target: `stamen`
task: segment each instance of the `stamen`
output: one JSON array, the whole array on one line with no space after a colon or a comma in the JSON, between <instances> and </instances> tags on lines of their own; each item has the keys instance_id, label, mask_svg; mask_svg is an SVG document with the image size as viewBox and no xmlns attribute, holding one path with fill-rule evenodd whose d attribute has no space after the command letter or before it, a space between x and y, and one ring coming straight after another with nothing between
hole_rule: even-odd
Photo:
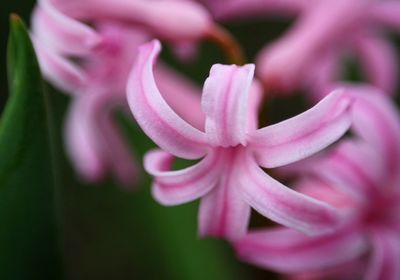
<instances>
[{"instance_id":1,"label":"stamen","mask_svg":"<svg viewBox=\"0 0 400 280\"><path fill-rule=\"evenodd\" d=\"M229 62L233 64L240 65L245 65L246 59L244 53L241 46L231 34L225 29L221 26L215 25L211 28L210 28L206 38L220 47L224 52Z\"/></svg>"}]
</instances>

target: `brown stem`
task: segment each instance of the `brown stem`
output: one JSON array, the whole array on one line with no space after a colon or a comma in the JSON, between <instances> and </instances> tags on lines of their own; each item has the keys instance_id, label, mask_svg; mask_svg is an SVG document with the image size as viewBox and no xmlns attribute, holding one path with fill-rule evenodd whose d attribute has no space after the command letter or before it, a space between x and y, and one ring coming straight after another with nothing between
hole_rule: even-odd
<instances>
[{"instance_id":1,"label":"brown stem","mask_svg":"<svg viewBox=\"0 0 400 280\"><path fill-rule=\"evenodd\" d=\"M244 53L240 45L236 40L227 30L222 27L218 25L214 25L209 31L207 38L212 42L219 46L225 53L229 62L233 64L241 65L245 64L246 61Z\"/></svg>"}]
</instances>

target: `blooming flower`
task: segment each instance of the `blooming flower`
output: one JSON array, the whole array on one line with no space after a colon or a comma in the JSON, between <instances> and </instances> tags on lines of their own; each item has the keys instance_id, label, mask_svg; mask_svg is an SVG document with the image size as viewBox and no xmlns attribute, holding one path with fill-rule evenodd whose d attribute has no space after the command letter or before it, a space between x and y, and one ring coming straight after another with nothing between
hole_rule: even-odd
<instances>
[{"instance_id":1,"label":"blooming flower","mask_svg":"<svg viewBox=\"0 0 400 280\"><path fill-rule=\"evenodd\" d=\"M89 181L96 181L111 173L124 185L130 186L136 177L138 170L129 150L112 117L115 109L126 106L125 90L128 74L132 64L136 58L137 47L154 36L158 36L177 45L199 40L207 31L211 23L207 12L198 5L176 1L155 1L151 3L146 1L83 1L41 0L35 10L32 20L32 36L38 55L42 70L46 77L62 90L73 94L73 100L67 119L66 135L68 152L81 175ZM160 65L157 70L157 81L164 92L164 96L179 113L189 119L194 126L201 126L204 121L200 113L199 98L199 89L164 65Z\"/></svg>"},{"instance_id":2,"label":"blooming flower","mask_svg":"<svg viewBox=\"0 0 400 280\"><path fill-rule=\"evenodd\" d=\"M359 86L351 90L357 98L353 105L353 131L356 137L342 143L326 155L316 160L309 170L310 176L302 181L298 189L304 193L322 200L339 209L344 219L343 224L335 233L317 237L310 237L291 229L283 228L260 230L252 232L236 243L239 255L246 261L282 272L304 275L304 279L326 279L332 273L339 279L358 279L357 276L365 272L365 279L371 280L380 279L400 279L400 125L400 116L391 102L375 89L367 86Z\"/></svg>"},{"instance_id":3,"label":"blooming flower","mask_svg":"<svg viewBox=\"0 0 400 280\"><path fill-rule=\"evenodd\" d=\"M351 101L340 92L334 92L312 109L296 117L274 125L257 129L257 109L259 101L259 93L256 82L252 84L254 65L249 64L242 67L216 64L212 67L209 78L205 82L202 99L202 107L206 120L204 130L194 128L174 112L163 99L155 83L152 71L152 67L160 49L160 43L156 40L142 47L128 83L128 102L136 120L144 131L162 150L154 150L145 156L145 169L156 178L153 185L153 195L160 202L167 205L179 204L202 198L199 213L200 235L224 236L233 240L246 232L250 211L250 206L262 214L282 224L315 234L333 229L336 219L335 212L325 204L291 190L269 176L260 167L273 168L303 159L319 151L338 139L350 126L349 106ZM174 156L186 159L201 159L197 164L179 171L172 171L171 166Z\"/></svg>"},{"instance_id":4,"label":"blooming flower","mask_svg":"<svg viewBox=\"0 0 400 280\"><path fill-rule=\"evenodd\" d=\"M261 51L258 58L260 78L271 88L288 92L300 87L305 87L313 89L314 98L320 99L321 88L341 78L342 62L349 52L359 60L360 68L364 77L372 84L380 88L388 94L393 94L397 83L398 68L395 62L397 58L395 50L382 33L382 26L388 26L394 28L399 28L398 14L400 10L400 3L396 1L381 1L359 0L352 1L340 0L329 0L325 1L310 1L299 13L299 19L286 35Z\"/></svg>"},{"instance_id":5,"label":"blooming flower","mask_svg":"<svg viewBox=\"0 0 400 280\"><path fill-rule=\"evenodd\" d=\"M362 74L368 82L382 89L389 94L393 94L397 84L398 68L396 64L397 58L396 52L393 47L386 39L382 31L385 26L399 31L400 23L399 17L400 9L400 2L393 0L356 0L352 1L344 0L305 1L301 0L247 0L210 1L202 0L207 3L217 19L223 21L235 19L252 19L257 16L276 16L296 17L295 23L284 36L264 48L257 57L258 75L268 89L277 91L281 94L289 93L296 89L304 88L317 100L321 100L324 86L342 79L344 62L350 57L354 58L358 61Z\"/></svg>"}]
</instances>

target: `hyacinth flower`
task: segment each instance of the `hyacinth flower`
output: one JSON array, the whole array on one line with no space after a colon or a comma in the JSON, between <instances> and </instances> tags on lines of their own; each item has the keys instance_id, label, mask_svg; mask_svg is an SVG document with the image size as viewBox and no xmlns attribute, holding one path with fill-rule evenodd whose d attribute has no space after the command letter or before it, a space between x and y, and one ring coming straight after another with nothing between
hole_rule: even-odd
<instances>
[{"instance_id":1,"label":"hyacinth flower","mask_svg":"<svg viewBox=\"0 0 400 280\"><path fill-rule=\"evenodd\" d=\"M150 38L155 37L165 40L178 47L185 48L202 40L213 40L223 48L234 62L241 63L241 52L239 47L231 36L212 21L207 11L199 5L194 3L176 0L167 1L157 0L152 2L141 0L132 1L122 0L117 1L105 0L100 1L88 0L79 1L75 0L40 0L34 12L32 22L33 36L44 73L56 84L69 90L79 87L88 78L83 69L66 58L72 57L79 60L87 60L86 56L98 51L118 52L122 44L118 44L119 40L129 40L134 46L136 41L144 42ZM119 29L119 31L114 30L111 35L108 29ZM90 25L84 24L89 21Z\"/></svg>"},{"instance_id":2,"label":"hyacinth flower","mask_svg":"<svg viewBox=\"0 0 400 280\"><path fill-rule=\"evenodd\" d=\"M251 207L267 217L279 223L313 234L319 234L333 229L337 221L336 212L325 204L291 190L265 173L261 168L272 168L285 165L307 157L321 150L339 138L350 126L349 110L351 101L343 92L338 91L333 93L312 109L296 117L274 125L257 129L257 119L260 91L253 79L254 65L240 66L214 64L204 85L201 106L206 120L204 129L197 129L176 114L163 98L155 83L152 68L161 47L159 41L153 41L141 47L137 61L130 75L127 91L129 105L136 120L143 130L161 149L151 151L144 157L145 170L155 177L152 190L155 199L166 206L180 204L202 198L199 213L199 229L200 235L222 236L233 240L244 234L247 229ZM201 161L189 167L178 171L171 170L174 157Z\"/></svg>"},{"instance_id":3,"label":"hyacinth flower","mask_svg":"<svg viewBox=\"0 0 400 280\"><path fill-rule=\"evenodd\" d=\"M195 44L200 40L206 38L217 41L236 60L240 55L231 37L220 28L212 23L208 14L202 7L196 4L177 1L103 1L40 0L32 17L32 36L43 73L57 87L74 96L67 119L66 134L68 152L74 164L83 178L91 182L99 180L112 173L123 185L131 186L138 171L134 160L112 117L116 108L125 107L125 90L128 74L132 64L136 58L137 46L156 36L169 42L178 49L184 49L189 44ZM164 92L164 96L175 109L197 127L202 126L204 121L200 111L198 88L163 64L156 69L157 82Z\"/></svg>"},{"instance_id":4,"label":"hyacinth flower","mask_svg":"<svg viewBox=\"0 0 400 280\"><path fill-rule=\"evenodd\" d=\"M391 280L400 279L400 116L391 102L377 90L368 86L352 88L356 98L353 105L353 138L342 143L310 165L306 178L299 183L298 190L311 196L322 200L342 211L343 224L335 233L317 237L311 237L290 229L282 227L251 232L236 244L237 252L244 260L266 268L295 275L292 279L349 279L359 279L360 275L369 280Z\"/></svg>"},{"instance_id":5,"label":"hyacinth flower","mask_svg":"<svg viewBox=\"0 0 400 280\"><path fill-rule=\"evenodd\" d=\"M298 14L294 24L285 35L262 50L257 58L258 76L270 91L289 94L295 90L304 89L316 100L321 100L324 87L343 78L343 72L346 59L351 57L357 61L363 77L371 84L381 89L388 94L393 94L397 84L398 69L396 52L382 31L386 26L398 31L400 26L399 20L400 6L399 1L343 0L303 1L299 0L271 1L254 0L250 1L232 0L220 7L221 12L225 11L227 17L232 19L236 16L252 18L257 14L269 15L279 15Z\"/></svg>"}]
</instances>

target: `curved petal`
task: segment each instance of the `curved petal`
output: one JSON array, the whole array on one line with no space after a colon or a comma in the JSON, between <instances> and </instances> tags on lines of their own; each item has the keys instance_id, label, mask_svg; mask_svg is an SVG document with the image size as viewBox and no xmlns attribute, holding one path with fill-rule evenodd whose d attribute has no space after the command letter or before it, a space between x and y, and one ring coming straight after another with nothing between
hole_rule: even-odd
<instances>
[{"instance_id":1,"label":"curved petal","mask_svg":"<svg viewBox=\"0 0 400 280\"><path fill-rule=\"evenodd\" d=\"M132 7L127 15L128 20L132 20L132 15L137 17L133 19L138 21L150 29L156 35L167 40L176 41L183 41L198 40L207 34L212 24L212 19L206 9L194 2L190 1L159 1L155 2L141 1L135 1L119 0L121 3L124 2L125 6ZM142 2L140 6L137 4L133 5L134 2Z\"/></svg>"},{"instance_id":2,"label":"curved petal","mask_svg":"<svg viewBox=\"0 0 400 280\"><path fill-rule=\"evenodd\" d=\"M86 25L65 15L54 6L51 0L40 0L38 7L34 11L32 19L32 29L35 37L48 47L52 47L61 53L78 55L79 54L85 54L91 51L91 49L101 42L101 37L93 29Z\"/></svg>"},{"instance_id":3,"label":"curved petal","mask_svg":"<svg viewBox=\"0 0 400 280\"><path fill-rule=\"evenodd\" d=\"M238 171L235 166L240 163L241 159L236 152L228 150L224 151L224 157L222 163L222 169L219 170L219 179L216 185L207 195L202 198L199 211L199 232L201 236L209 236L224 237L230 240L235 240L241 237L246 233L249 221L251 208L246 201L242 199L240 189L238 189Z\"/></svg>"},{"instance_id":4,"label":"curved petal","mask_svg":"<svg viewBox=\"0 0 400 280\"><path fill-rule=\"evenodd\" d=\"M84 19L102 18L122 21L142 26L158 38L160 38L177 42L196 40L200 39L206 35L212 24L212 18L204 7L192 1L155 1L107 0L70 0L65 5L69 6L68 9L78 17Z\"/></svg>"},{"instance_id":5,"label":"curved petal","mask_svg":"<svg viewBox=\"0 0 400 280\"><path fill-rule=\"evenodd\" d=\"M369 86L348 86L349 92L351 92L356 99L352 110L353 114L353 129L356 134L372 145L382 157L386 172L385 178L389 181L400 182L400 121L400 116L397 110L389 98L385 97L379 90Z\"/></svg>"},{"instance_id":6,"label":"curved petal","mask_svg":"<svg viewBox=\"0 0 400 280\"><path fill-rule=\"evenodd\" d=\"M253 19L258 16L263 17L266 15L279 16L292 16L300 13L307 5L307 1L291 0L280 0L278 1L274 0L270 1L262 0L238 0L220 1L210 0L205 4L210 8L212 12L218 20L226 20L242 18L249 18Z\"/></svg>"},{"instance_id":7,"label":"curved petal","mask_svg":"<svg viewBox=\"0 0 400 280\"><path fill-rule=\"evenodd\" d=\"M86 181L96 181L101 179L105 176L107 167L103 157L99 150L101 146L99 142L99 132L94 123L93 122L95 113L97 110L96 96L92 95L83 95L73 100L68 112L65 130L66 146L68 154L77 170Z\"/></svg>"},{"instance_id":8,"label":"curved petal","mask_svg":"<svg viewBox=\"0 0 400 280\"><path fill-rule=\"evenodd\" d=\"M377 22L388 26L400 30L400 16L399 18L400 10L400 3L396 0L389 0L385 1L380 1L378 2L370 9L369 18L376 21Z\"/></svg>"},{"instance_id":9,"label":"curved petal","mask_svg":"<svg viewBox=\"0 0 400 280\"><path fill-rule=\"evenodd\" d=\"M314 235L330 232L338 226L338 214L333 207L292 190L275 180L265 173L250 156L247 156L240 165L238 181L242 195L246 202L262 215L280 224Z\"/></svg>"},{"instance_id":10,"label":"curved petal","mask_svg":"<svg viewBox=\"0 0 400 280\"><path fill-rule=\"evenodd\" d=\"M139 175L139 170L132 154L123 140L121 133L117 128L113 118L112 111L115 101L110 99L109 95L102 93L87 94L74 98L69 110L65 130L66 144L68 154L77 170L84 179L90 182L94 182L103 179L110 171L116 177L121 185L127 188L132 187Z\"/></svg>"},{"instance_id":11,"label":"curved petal","mask_svg":"<svg viewBox=\"0 0 400 280\"><path fill-rule=\"evenodd\" d=\"M173 205L180 204L194 200L201 197L210 191L216 184L220 174L220 167L221 155L218 153L211 153L208 155L198 163L190 167L177 171L170 171L174 156L160 150L155 150L146 154L144 161L145 170L150 174L155 177L152 193L156 200L165 205Z\"/></svg>"},{"instance_id":12,"label":"curved petal","mask_svg":"<svg viewBox=\"0 0 400 280\"><path fill-rule=\"evenodd\" d=\"M400 242L398 237L398 233L392 233L381 232L373 234L372 240L373 248L372 258L370 264L367 269L365 279L368 280L395 280L400 279Z\"/></svg>"},{"instance_id":13,"label":"curved petal","mask_svg":"<svg viewBox=\"0 0 400 280\"><path fill-rule=\"evenodd\" d=\"M340 231L334 234L317 237L310 237L291 229L281 228L270 229L255 231L248 234L242 239L234 244L240 258L244 260L262 267L275 270L284 273L296 273L328 269L345 263L355 259L367 251L367 244L362 235L354 231Z\"/></svg>"},{"instance_id":14,"label":"curved petal","mask_svg":"<svg viewBox=\"0 0 400 280\"><path fill-rule=\"evenodd\" d=\"M340 211L342 216L342 221L348 223L353 221L354 217L358 218L355 209L359 209L360 205L356 200L349 196L345 193L339 190L336 186L325 180L321 180L320 178L312 176L303 176L293 184L293 189L303 194L316 199L320 201L324 202L332 206Z\"/></svg>"},{"instance_id":15,"label":"curved petal","mask_svg":"<svg viewBox=\"0 0 400 280\"><path fill-rule=\"evenodd\" d=\"M209 140L210 144L224 147L235 146L239 144L246 145L246 138L248 119L248 96L254 73L254 65L247 65L240 67L233 65L226 65L214 64L210 71L210 75L205 82L203 91L202 104L202 108L206 116L206 121L205 130Z\"/></svg>"},{"instance_id":16,"label":"curved petal","mask_svg":"<svg viewBox=\"0 0 400 280\"><path fill-rule=\"evenodd\" d=\"M274 92L278 92L282 95L286 95L298 88L305 79L307 72L308 74L313 65L309 63L308 56L304 53L308 52L307 49L303 50L298 48L294 49L293 46L306 47L306 41L301 38L294 38L294 36L285 36L262 49L256 58L256 62L257 68L256 75L261 79L267 90Z\"/></svg>"},{"instance_id":17,"label":"curved petal","mask_svg":"<svg viewBox=\"0 0 400 280\"><path fill-rule=\"evenodd\" d=\"M140 176L140 170L135 158L123 136L119 128L115 122L112 110L112 108L103 108L102 116L97 116L95 120L99 121L98 128L101 132L102 148L109 171L113 173L119 184L127 189L132 189Z\"/></svg>"},{"instance_id":18,"label":"curved petal","mask_svg":"<svg viewBox=\"0 0 400 280\"><path fill-rule=\"evenodd\" d=\"M297 116L277 124L266 127L252 132L248 138L249 143L255 150L257 159L262 166L267 168L278 167L303 159L312 155L339 139L347 130L350 127L351 121L349 109L350 109L351 99L346 96L343 91L338 90L333 92L312 108L305 112Z\"/></svg>"},{"instance_id":19,"label":"curved petal","mask_svg":"<svg viewBox=\"0 0 400 280\"><path fill-rule=\"evenodd\" d=\"M199 234L203 237L207 236L222 237L231 240L235 240L243 236L247 230L248 227L251 210L250 206L243 200L235 185L227 176L223 176L215 188L202 198L199 211Z\"/></svg>"},{"instance_id":20,"label":"curved petal","mask_svg":"<svg viewBox=\"0 0 400 280\"><path fill-rule=\"evenodd\" d=\"M205 155L208 147L205 134L192 126L178 116L169 106L162 97L155 83L152 68L161 47L159 42L155 40L144 45L140 49L136 63L130 75L127 88L128 100L129 105L134 116L138 123L146 134L158 145L163 149L176 156L188 159L196 159Z\"/></svg>"},{"instance_id":21,"label":"curved petal","mask_svg":"<svg viewBox=\"0 0 400 280\"><path fill-rule=\"evenodd\" d=\"M313 2L312 7L307 10L285 36L272 45L267 47L258 55L257 62L257 71L259 76L267 87L284 92L292 91L300 86L315 63L327 49L334 45L337 49L342 47L343 36L363 14L364 10L368 3L363 0L345 1L341 0L339 1L317 1Z\"/></svg>"},{"instance_id":22,"label":"curved petal","mask_svg":"<svg viewBox=\"0 0 400 280\"><path fill-rule=\"evenodd\" d=\"M76 94L80 92L87 84L88 80L86 73L63 57L53 52L47 48L39 41L32 35L32 40L37 54L40 65L41 70L44 76L62 90L72 94Z\"/></svg>"},{"instance_id":23,"label":"curved petal","mask_svg":"<svg viewBox=\"0 0 400 280\"><path fill-rule=\"evenodd\" d=\"M342 58L339 53L335 49L331 49L320 56L318 61L314 64L306 80L306 84L309 89L310 87L310 92L312 100L316 103L323 99L326 95L330 93L329 89L336 80L340 79L341 73L341 67L340 63Z\"/></svg>"},{"instance_id":24,"label":"curved petal","mask_svg":"<svg viewBox=\"0 0 400 280\"><path fill-rule=\"evenodd\" d=\"M199 53L199 45L197 42L193 42L189 41L190 42L183 42L171 43L172 47L172 50L174 54L181 62L188 63L192 63L196 62L196 58L198 57Z\"/></svg>"},{"instance_id":25,"label":"curved petal","mask_svg":"<svg viewBox=\"0 0 400 280\"><path fill-rule=\"evenodd\" d=\"M351 140L343 142L330 153L318 161L314 162L314 165L310 166L315 175L326 180L339 190L348 194L353 198L359 201L368 201L374 197L380 191L381 185L385 180L384 166L381 159L371 146L361 141Z\"/></svg>"},{"instance_id":26,"label":"curved petal","mask_svg":"<svg viewBox=\"0 0 400 280\"><path fill-rule=\"evenodd\" d=\"M376 35L360 35L356 40L355 49L355 53L360 59L362 70L365 74L366 78L375 86L382 89L386 93L392 95L394 94L397 86L398 72L399 74L397 62L398 61L397 52L390 42L384 38L380 38Z\"/></svg>"},{"instance_id":27,"label":"curved petal","mask_svg":"<svg viewBox=\"0 0 400 280\"><path fill-rule=\"evenodd\" d=\"M346 280L363 279L364 272L365 268L365 261L361 258L356 259L334 267L321 270L317 271L309 271L302 273L296 273L287 280L323 280L327 279L334 280L338 279L342 280Z\"/></svg>"},{"instance_id":28,"label":"curved petal","mask_svg":"<svg viewBox=\"0 0 400 280\"><path fill-rule=\"evenodd\" d=\"M262 104L263 96L264 98L263 92L263 88L261 84L257 79L253 79L252 86L251 84L250 91L248 100L247 121L248 119L247 124L248 131L252 131L257 129L259 125L258 114L260 112L260 108Z\"/></svg>"}]
</instances>

